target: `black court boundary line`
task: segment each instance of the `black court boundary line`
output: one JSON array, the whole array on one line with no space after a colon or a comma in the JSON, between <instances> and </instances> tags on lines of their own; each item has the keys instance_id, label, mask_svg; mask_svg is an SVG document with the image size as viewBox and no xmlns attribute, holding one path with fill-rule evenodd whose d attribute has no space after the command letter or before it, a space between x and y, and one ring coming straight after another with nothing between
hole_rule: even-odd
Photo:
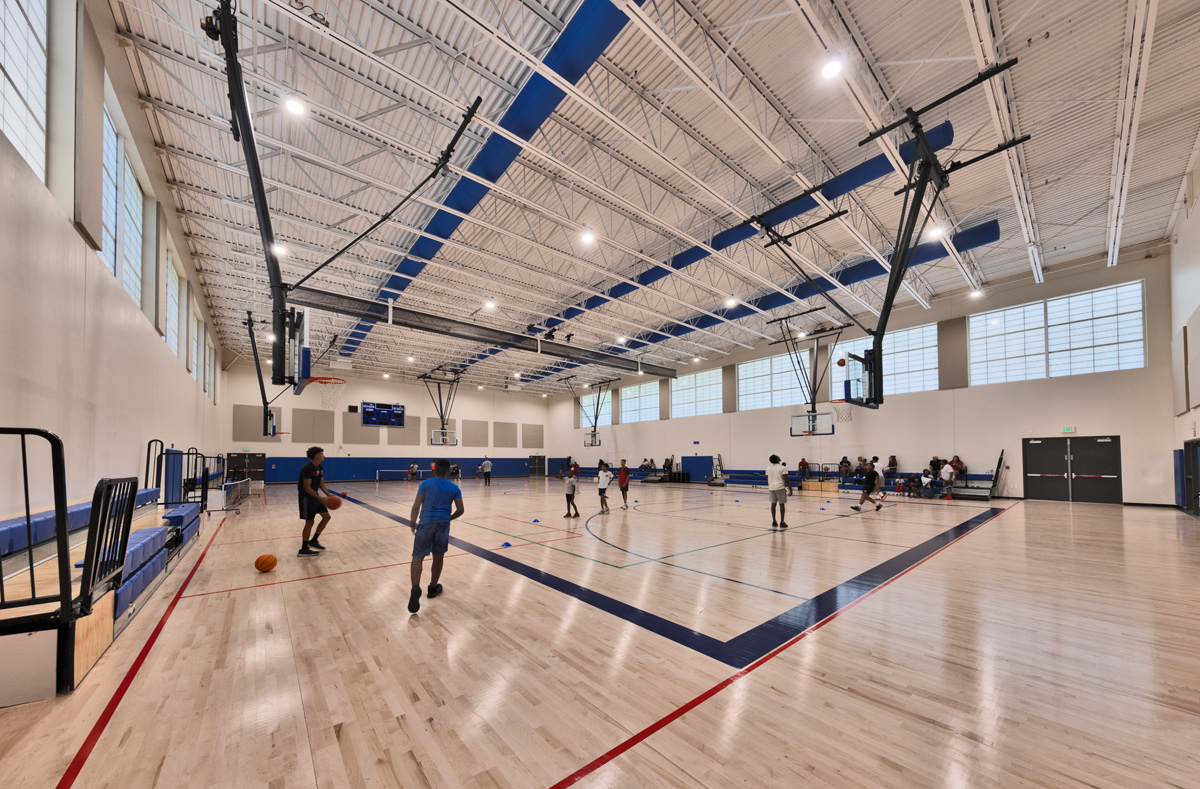
<instances>
[{"instance_id":1,"label":"black court boundary line","mask_svg":"<svg viewBox=\"0 0 1200 789\"><path fill-rule=\"evenodd\" d=\"M455 547L578 600L740 670L897 576L905 572L1004 511L1003 507L988 509L932 538L838 585L727 641L722 641L577 584L452 536L448 540ZM349 496L350 501L386 518L408 525L410 520Z\"/></svg>"}]
</instances>

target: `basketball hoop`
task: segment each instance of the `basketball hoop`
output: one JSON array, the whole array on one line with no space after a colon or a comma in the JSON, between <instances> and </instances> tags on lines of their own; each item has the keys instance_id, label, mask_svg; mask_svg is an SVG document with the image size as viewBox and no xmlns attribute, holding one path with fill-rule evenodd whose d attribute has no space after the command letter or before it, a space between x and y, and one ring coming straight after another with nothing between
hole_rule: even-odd
<instances>
[{"instance_id":1,"label":"basketball hoop","mask_svg":"<svg viewBox=\"0 0 1200 789\"><path fill-rule=\"evenodd\" d=\"M317 377L315 376L310 379L310 383L321 385L320 391L322 404L322 408L326 410L336 410L338 406L339 396L346 387L348 382L344 379L333 377Z\"/></svg>"},{"instance_id":2,"label":"basketball hoop","mask_svg":"<svg viewBox=\"0 0 1200 789\"><path fill-rule=\"evenodd\" d=\"M853 412L854 406L848 403L844 400L832 400L831 404L834 410L836 422L841 423L853 421Z\"/></svg>"}]
</instances>

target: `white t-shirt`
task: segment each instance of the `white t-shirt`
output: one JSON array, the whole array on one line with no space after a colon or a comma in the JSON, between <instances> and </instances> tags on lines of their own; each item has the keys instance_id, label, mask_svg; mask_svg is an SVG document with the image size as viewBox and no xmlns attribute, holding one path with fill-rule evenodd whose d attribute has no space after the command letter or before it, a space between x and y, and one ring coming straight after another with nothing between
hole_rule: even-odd
<instances>
[{"instance_id":1,"label":"white t-shirt","mask_svg":"<svg viewBox=\"0 0 1200 789\"><path fill-rule=\"evenodd\" d=\"M768 490L779 490L787 488L786 476L787 472L786 468L781 464L773 464L766 469L766 474L768 485Z\"/></svg>"},{"instance_id":2,"label":"white t-shirt","mask_svg":"<svg viewBox=\"0 0 1200 789\"><path fill-rule=\"evenodd\" d=\"M954 471L950 464L948 463L942 466L940 473L941 478L943 482L950 482Z\"/></svg>"},{"instance_id":3,"label":"white t-shirt","mask_svg":"<svg viewBox=\"0 0 1200 789\"><path fill-rule=\"evenodd\" d=\"M597 485L598 489L606 489L613 478L613 474L607 470L600 470L597 475Z\"/></svg>"},{"instance_id":4,"label":"white t-shirt","mask_svg":"<svg viewBox=\"0 0 1200 789\"><path fill-rule=\"evenodd\" d=\"M481 469L486 473L490 473L492 470L492 462L489 460L485 460L482 464Z\"/></svg>"}]
</instances>

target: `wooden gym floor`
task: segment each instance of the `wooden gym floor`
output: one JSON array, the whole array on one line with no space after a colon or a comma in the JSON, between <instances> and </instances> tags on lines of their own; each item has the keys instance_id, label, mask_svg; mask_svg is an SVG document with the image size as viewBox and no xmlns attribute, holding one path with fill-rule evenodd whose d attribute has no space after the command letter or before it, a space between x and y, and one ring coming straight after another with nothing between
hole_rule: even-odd
<instances>
[{"instance_id":1,"label":"wooden gym floor","mask_svg":"<svg viewBox=\"0 0 1200 789\"><path fill-rule=\"evenodd\" d=\"M763 491L634 484L628 510L598 516L594 483L581 485L581 518L566 521L560 481L494 480L491 488L464 480L466 515L453 526L441 597L407 613L412 483L336 483L353 498L334 514L320 558L299 560L295 492L275 486L227 520L212 515L196 545L73 695L0 711L0 771L7 787L84 787L891 787L1131 787L1200 786L1200 524L1171 509L1042 503L889 500L881 512L852 513L850 497L806 494L791 498L787 532L773 531ZM279 555L274 572L256 574L252 562L262 552Z\"/></svg>"}]
</instances>

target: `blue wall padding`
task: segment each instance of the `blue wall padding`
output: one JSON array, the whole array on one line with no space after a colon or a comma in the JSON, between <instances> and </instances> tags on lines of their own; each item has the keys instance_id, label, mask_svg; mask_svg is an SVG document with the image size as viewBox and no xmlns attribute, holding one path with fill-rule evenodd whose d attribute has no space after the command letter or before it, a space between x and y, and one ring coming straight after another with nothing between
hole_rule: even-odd
<instances>
[{"instance_id":1,"label":"blue wall padding","mask_svg":"<svg viewBox=\"0 0 1200 789\"><path fill-rule=\"evenodd\" d=\"M327 484L346 481L365 480L376 480L376 470L405 470L415 461L421 469L428 469L431 462L441 456L433 451L439 448L430 446L431 454L424 456L326 458L323 464ZM307 458L268 457L265 481L270 484L285 483L296 484L301 470L308 462ZM493 477L529 476L529 462L527 458L490 458L493 464ZM450 458L451 462L459 465L463 478L474 478L477 467L483 462L483 456L462 458Z\"/></svg>"},{"instance_id":2,"label":"blue wall padding","mask_svg":"<svg viewBox=\"0 0 1200 789\"><path fill-rule=\"evenodd\" d=\"M1173 453L1175 501L1177 507L1182 508L1186 508L1186 498L1184 482L1184 450L1180 449L1175 449Z\"/></svg>"}]
</instances>

